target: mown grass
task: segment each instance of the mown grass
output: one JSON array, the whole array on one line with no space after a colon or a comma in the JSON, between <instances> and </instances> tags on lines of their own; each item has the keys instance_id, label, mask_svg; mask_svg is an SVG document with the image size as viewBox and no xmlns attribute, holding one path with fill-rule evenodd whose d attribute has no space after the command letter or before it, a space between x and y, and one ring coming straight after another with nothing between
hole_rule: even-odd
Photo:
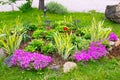
<instances>
[{"instance_id":1,"label":"mown grass","mask_svg":"<svg viewBox=\"0 0 120 80\"><path fill-rule=\"evenodd\" d=\"M120 78L120 60L114 59L108 60L110 59L105 58L97 61L90 61L86 64L84 65L80 63L77 63L78 67L77 69L70 71L72 72L66 73L66 74L61 71L63 70L58 71L58 72L47 69L42 70L38 71L32 70L22 70L19 68L15 67L9 68L5 66L2 63L2 59L0 62L0 80L119 80ZM43 17L43 12L36 9L33 9L28 12L24 13L18 11L10 12L0 12L0 24L4 23L7 24L8 28L12 27L12 26L16 25L16 21L18 17L22 19L22 22L29 22L33 24L37 24L39 23L38 16L42 17L41 18L41 20L49 20L53 21L62 20L64 19L64 16L71 16L75 19L81 20L80 21L80 25L83 26L90 26L92 21L93 17L97 19L99 21L103 20L105 17L103 13L90 12L88 13L83 12L81 13L76 12L74 13L70 13L63 15L47 13L47 16L45 17ZM104 25L106 27L112 27L113 31L120 37L120 24L115 23L108 20L105 20ZM0 26L1 28L3 27L1 26Z\"/></svg>"},{"instance_id":2,"label":"mown grass","mask_svg":"<svg viewBox=\"0 0 120 80\"><path fill-rule=\"evenodd\" d=\"M102 13L100 13L92 11L87 13L83 12L79 13L79 12L70 13L62 15L58 14L55 14L47 13L47 17L43 17L43 12L36 9L33 9L25 13L19 12L21 11L7 12L0 12L0 23L6 23L8 26L9 28L12 24L12 26L15 25L16 21L18 17L22 19L22 22L29 22L33 24L38 24L39 20L38 21L38 16L41 17L41 20L49 20L54 21L63 20L65 15L67 17L72 16L74 20L75 19L81 20L80 21L80 25L83 26L90 26L92 21L93 17L98 21L101 21L105 19L105 15ZM120 24L118 24L108 20L105 20L104 23L104 27L111 27L114 32L120 37Z\"/></svg>"},{"instance_id":3,"label":"mown grass","mask_svg":"<svg viewBox=\"0 0 120 80\"><path fill-rule=\"evenodd\" d=\"M93 62L94 61L89 61L89 62L85 64L79 63L77 63L78 66L79 67L67 73L63 73L62 70L58 71L55 71L47 69L47 68L43 70L38 71L30 70L23 70L19 68L15 67L13 68L9 68L5 66L1 63L0 68L0 80L119 80L120 78L120 60L114 59L109 60L106 58L100 60Z\"/></svg>"}]
</instances>

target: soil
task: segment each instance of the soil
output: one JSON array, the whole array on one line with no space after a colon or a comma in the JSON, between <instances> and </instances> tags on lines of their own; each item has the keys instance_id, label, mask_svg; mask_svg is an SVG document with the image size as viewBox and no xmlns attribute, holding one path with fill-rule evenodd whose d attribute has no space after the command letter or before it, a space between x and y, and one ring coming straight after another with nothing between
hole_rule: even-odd
<instances>
[{"instance_id":1,"label":"soil","mask_svg":"<svg viewBox=\"0 0 120 80\"><path fill-rule=\"evenodd\" d=\"M112 50L109 52L109 56L110 58L115 57L120 58L120 45L116 46L114 46Z\"/></svg>"},{"instance_id":2,"label":"soil","mask_svg":"<svg viewBox=\"0 0 120 80\"><path fill-rule=\"evenodd\" d=\"M53 54L55 55L51 55L52 59L52 61L51 65L58 65L62 66L66 61L67 60L63 60L61 56L57 54Z\"/></svg>"}]
</instances>

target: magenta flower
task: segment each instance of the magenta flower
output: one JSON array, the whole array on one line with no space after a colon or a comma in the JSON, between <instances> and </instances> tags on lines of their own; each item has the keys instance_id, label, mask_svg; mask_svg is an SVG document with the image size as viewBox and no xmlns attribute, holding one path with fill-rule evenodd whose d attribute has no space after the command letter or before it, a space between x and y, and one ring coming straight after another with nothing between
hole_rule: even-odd
<instances>
[{"instance_id":1,"label":"magenta flower","mask_svg":"<svg viewBox=\"0 0 120 80\"><path fill-rule=\"evenodd\" d=\"M11 58L11 62L14 66L18 66L24 69L28 69L27 68L29 69L34 68L35 70L42 69L49 65L49 64L52 60L53 59L49 56L45 56L41 54L37 53L26 52L22 50L16 50L14 54L13 55L12 60Z\"/></svg>"},{"instance_id":2,"label":"magenta flower","mask_svg":"<svg viewBox=\"0 0 120 80\"><path fill-rule=\"evenodd\" d=\"M89 61L91 59L95 59L95 60L100 58L101 57L106 56L106 53L107 51L104 45L103 45L99 42L92 42L90 45L89 49L87 50L83 50L80 52L75 51L77 52L75 52L74 59L77 61Z\"/></svg>"},{"instance_id":3,"label":"magenta flower","mask_svg":"<svg viewBox=\"0 0 120 80\"><path fill-rule=\"evenodd\" d=\"M118 36L113 32L111 32L108 38L110 41L117 41L118 40Z\"/></svg>"}]
</instances>

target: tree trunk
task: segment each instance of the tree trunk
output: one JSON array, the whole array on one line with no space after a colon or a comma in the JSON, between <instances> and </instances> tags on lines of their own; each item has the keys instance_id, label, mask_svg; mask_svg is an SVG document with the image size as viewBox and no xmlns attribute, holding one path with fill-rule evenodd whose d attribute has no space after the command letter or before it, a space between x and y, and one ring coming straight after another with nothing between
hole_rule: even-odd
<instances>
[{"instance_id":1,"label":"tree trunk","mask_svg":"<svg viewBox=\"0 0 120 80\"><path fill-rule=\"evenodd\" d=\"M44 0L39 0L39 8L40 10L44 10Z\"/></svg>"}]
</instances>

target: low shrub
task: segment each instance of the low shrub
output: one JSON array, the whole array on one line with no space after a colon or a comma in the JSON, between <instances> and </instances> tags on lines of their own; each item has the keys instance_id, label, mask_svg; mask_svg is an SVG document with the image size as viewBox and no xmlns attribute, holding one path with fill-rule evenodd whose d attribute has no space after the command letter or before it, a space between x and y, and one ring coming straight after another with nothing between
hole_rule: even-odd
<instances>
[{"instance_id":1,"label":"low shrub","mask_svg":"<svg viewBox=\"0 0 120 80\"><path fill-rule=\"evenodd\" d=\"M20 11L25 12L26 12L32 8L31 6L31 2L29 1L27 1L27 2L22 5L23 6L18 7Z\"/></svg>"},{"instance_id":2,"label":"low shrub","mask_svg":"<svg viewBox=\"0 0 120 80\"><path fill-rule=\"evenodd\" d=\"M49 53L53 53L55 51L55 47L51 42L49 43L45 44L47 45L42 46L42 47L41 51L45 54Z\"/></svg>"},{"instance_id":3,"label":"low shrub","mask_svg":"<svg viewBox=\"0 0 120 80\"><path fill-rule=\"evenodd\" d=\"M50 2L45 6L47 7L47 11L51 13L64 14L68 12L67 9L68 8L66 8L62 5L58 3L54 2Z\"/></svg>"},{"instance_id":4,"label":"low shrub","mask_svg":"<svg viewBox=\"0 0 120 80\"><path fill-rule=\"evenodd\" d=\"M43 30L36 29L38 30L34 31L32 36L34 36L32 37L36 39L43 38L44 34L45 36L45 31Z\"/></svg>"},{"instance_id":5,"label":"low shrub","mask_svg":"<svg viewBox=\"0 0 120 80\"><path fill-rule=\"evenodd\" d=\"M45 56L39 53L34 53L26 52L22 50L16 50L14 54L13 55L12 60L11 58L10 64L11 62L13 66L17 66L23 69L33 69L37 70L42 69L49 65L49 64L52 60L53 59L49 56Z\"/></svg>"},{"instance_id":6,"label":"low shrub","mask_svg":"<svg viewBox=\"0 0 120 80\"><path fill-rule=\"evenodd\" d=\"M40 51L42 46L44 45L44 41L41 39L33 39L29 44L26 48L25 46L25 51L33 52L37 50L38 51Z\"/></svg>"}]
</instances>

